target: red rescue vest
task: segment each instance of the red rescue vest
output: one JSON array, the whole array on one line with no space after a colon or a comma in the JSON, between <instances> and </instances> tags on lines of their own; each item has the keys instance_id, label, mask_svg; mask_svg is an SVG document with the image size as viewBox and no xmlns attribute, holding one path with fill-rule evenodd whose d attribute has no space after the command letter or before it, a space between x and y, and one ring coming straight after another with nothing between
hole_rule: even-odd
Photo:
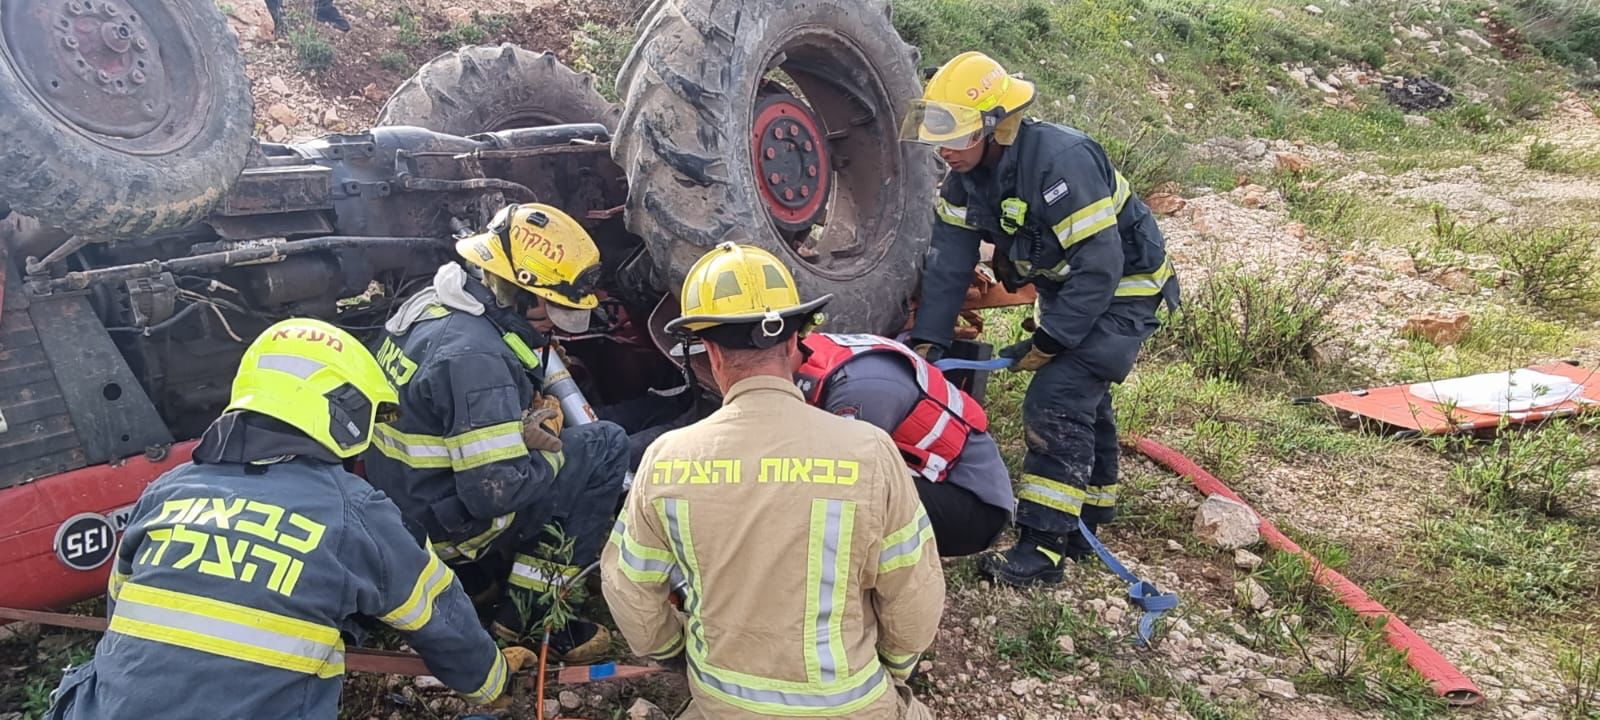
<instances>
[{"instance_id":1,"label":"red rescue vest","mask_svg":"<svg viewBox=\"0 0 1600 720\"><path fill-rule=\"evenodd\" d=\"M841 335L812 332L802 341L809 354L798 372L798 382L809 403L817 405L831 376L852 359L868 353L892 352L908 360L913 368L922 397L909 414L890 434L913 472L933 482L944 481L948 467L961 453L971 432L987 432L987 416L978 402L944 378L942 372L902 344L875 335Z\"/></svg>"}]
</instances>

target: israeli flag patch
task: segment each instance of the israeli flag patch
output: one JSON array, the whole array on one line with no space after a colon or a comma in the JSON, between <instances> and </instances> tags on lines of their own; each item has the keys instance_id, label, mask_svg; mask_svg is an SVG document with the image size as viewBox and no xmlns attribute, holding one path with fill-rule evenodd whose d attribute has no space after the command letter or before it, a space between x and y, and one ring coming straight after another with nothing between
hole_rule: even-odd
<instances>
[{"instance_id":1,"label":"israeli flag patch","mask_svg":"<svg viewBox=\"0 0 1600 720\"><path fill-rule=\"evenodd\" d=\"M1043 196L1047 205L1052 205L1069 194L1069 188L1067 184L1064 180L1058 180L1045 191Z\"/></svg>"}]
</instances>

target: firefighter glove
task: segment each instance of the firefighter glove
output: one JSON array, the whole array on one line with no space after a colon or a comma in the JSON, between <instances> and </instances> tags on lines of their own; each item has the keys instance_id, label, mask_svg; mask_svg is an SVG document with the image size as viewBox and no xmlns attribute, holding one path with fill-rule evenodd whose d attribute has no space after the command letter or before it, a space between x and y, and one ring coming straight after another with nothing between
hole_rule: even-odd
<instances>
[{"instance_id":1,"label":"firefighter glove","mask_svg":"<svg viewBox=\"0 0 1600 720\"><path fill-rule=\"evenodd\" d=\"M1012 371L1035 371L1041 368L1055 357L1054 353L1046 353L1038 347L1034 340L1030 338L1013 344L1002 349L998 354L1003 357L1013 360Z\"/></svg>"},{"instance_id":2,"label":"firefighter glove","mask_svg":"<svg viewBox=\"0 0 1600 720\"><path fill-rule=\"evenodd\" d=\"M564 412L559 398L551 395L540 395L534 405L534 409L546 411L553 414L543 425L549 433L559 436L564 426Z\"/></svg>"},{"instance_id":3,"label":"firefighter glove","mask_svg":"<svg viewBox=\"0 0 1600 720\"><path fill-rule=\"evenodd\" d=\"M546 425L560 411L552 411L547 408L531 408L524 416L522 434L525 446L530 450L548 452L560 452L562 448L562 443L558 434L552 433L547 429Z\"/></svg>"},{"instance_id":4,"label":"firefighter glove","mask_svg":"<svg viewBox=\"0 0 1600 720\"><path fill-rule=\"evenodd\" d=\"M503 648L502 653L505 658L507 666L507 678L505 688L497 698L484 706L493 709L503 709L509 706L512 700L512 690L515 674L525 667L529 667L537 662L537 654L531 650L525 647L514 645Z\"/></svg>"},{"instance_id":5,"label":"firefighter glove","mask_svg":"<svg viewBox=\"0 0 1600 720\"><path fill-rule=\"evenodd\" d=\"M944 354L944 348L931 342L920 341L913 339L913 350L926 361L931 363L936 362L942 358Z\"/></svg>"}]
</instances>

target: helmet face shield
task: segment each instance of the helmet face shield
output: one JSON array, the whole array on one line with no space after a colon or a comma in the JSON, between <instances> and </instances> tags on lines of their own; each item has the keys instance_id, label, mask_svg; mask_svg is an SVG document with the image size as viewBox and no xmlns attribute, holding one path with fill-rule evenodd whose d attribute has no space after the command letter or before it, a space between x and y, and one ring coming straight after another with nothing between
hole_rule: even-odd
<instances>
[{"instance_id":1,"label":"helmet face shield","mask_svg":"<svg viewBox=\"0 0 1600 720\"><path fill-rule=\"evenodd\" d=\"M900 140L965 151L983 140L985 129L982 113L974 108L943 102L918 98L911 101L900 131Z\"/></svg>"}]
</instances>

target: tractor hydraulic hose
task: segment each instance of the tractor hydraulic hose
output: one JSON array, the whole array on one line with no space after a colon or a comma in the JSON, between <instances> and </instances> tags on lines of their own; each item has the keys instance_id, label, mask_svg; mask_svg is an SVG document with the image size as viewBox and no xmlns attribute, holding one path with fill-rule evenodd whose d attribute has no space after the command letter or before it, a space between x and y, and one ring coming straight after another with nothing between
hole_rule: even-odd
<instances>
[{"instance_id":1,"label":"tractor hydraulic hose","mask_svg":"<svg viewBox=\"0 0 1600 720\"><path fill-rule=\"evenodd\" d=\"M1331 591L1339 601L1362 617L1383 621L1386 640L1406 657L1408 664L1430 683L1434 691L1452 705L1463 706L1477 705L1484 699L1482 691L1467 677L1394 614L1364 592L1360 587L1304 550L1258 513L1260 534L1273 549L1301 556L1314 570L1316 581ZM1204 495L1219 495L1247 506L1246 502L1219 480L1193 461L1174 450L1149 439L1134 436L1129 438L1135 450L1191 481Z\"/></svg>"}]
</instances>

